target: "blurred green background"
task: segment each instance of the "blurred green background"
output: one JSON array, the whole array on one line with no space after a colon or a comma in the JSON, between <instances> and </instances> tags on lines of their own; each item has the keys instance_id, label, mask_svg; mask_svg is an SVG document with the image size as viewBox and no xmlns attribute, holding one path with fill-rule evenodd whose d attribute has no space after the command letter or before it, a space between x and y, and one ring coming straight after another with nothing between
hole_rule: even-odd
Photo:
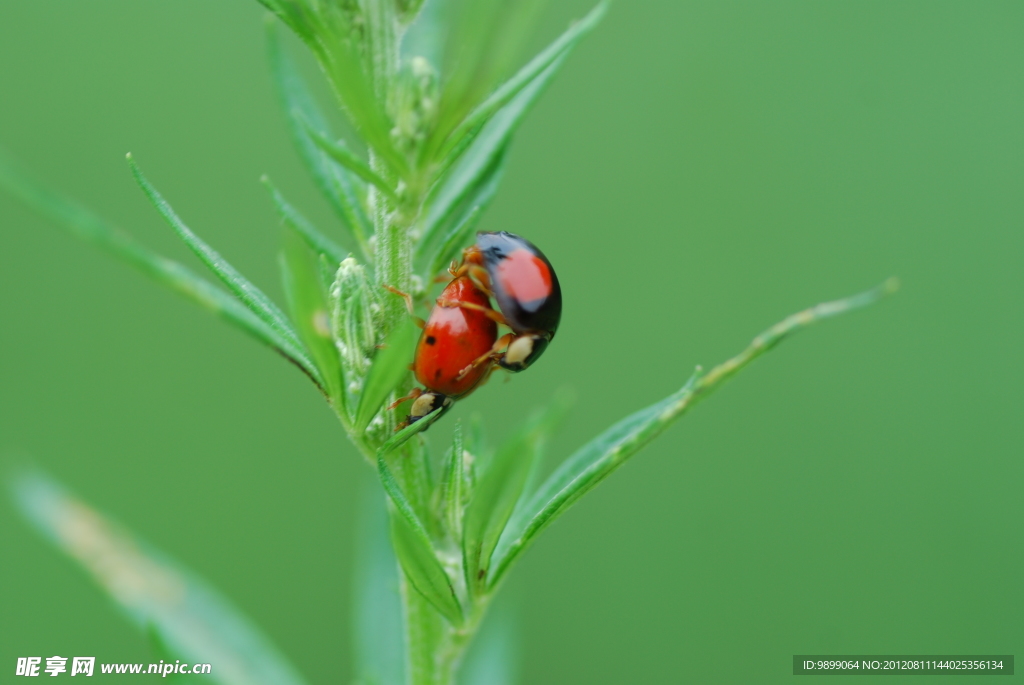
<instances>
[{"instance_id":1,"label":"blurred green background","mask_svg":"<svg viewBox=\"0 0 1024 685\"><path fill-rule=\"evenodd\" d=\"M558 340L535 370L504 383L498 377L453 413L483 413L490 435L499 437L559 386L574 389L581 401L549 457L557 461L615 420L676 390L697 363L712 365L735 353L764 327L798 309L900 276L904 290L877 307L820 326L783 345L674 427L543 536L511 577L499 600L519 617L522 683L787 682L793 653L1022 654L1022 423L1021 419L1024 178L1024 4L1017 2L617 2L601 27L583 43L520 131L504 186L481 228L519 232L541 245L559 271L567 308ZM360 490L372 477L307 379L258 344L0 196L0 445L6 465L30 460L219 587L264 628L314 684L348 681L351 551ZM276 217L258 178L265 171L324 228L334 224L293 153L265 66L261 9L253 0L139 2L100 0L89 3L5 2L0 10L0 144L49 184L83 201L162 252L195 264L134 185L122 156L130 151L187 222L253 280L278 297ZM96 655L100 661L149 661L150 649L78 568L29 531L5 501L0 507L0 668L9 674L17 655ZM589 5L575 0L555 4L536 35L539 46Z\"/></svg>"}]
</instances>

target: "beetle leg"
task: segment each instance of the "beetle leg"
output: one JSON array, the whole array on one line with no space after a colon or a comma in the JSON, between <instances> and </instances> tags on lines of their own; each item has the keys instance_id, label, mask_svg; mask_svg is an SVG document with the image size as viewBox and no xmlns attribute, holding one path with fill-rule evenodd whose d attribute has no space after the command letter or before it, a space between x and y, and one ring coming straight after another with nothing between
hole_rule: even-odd
<instances>
[{"instance_id":1,"label":"beetle leg","mask_svg":"<svg viewBox=\"0 0 1024 685\"><path fill-rule=\"evenodd\" d=\"M410 314L413 314L414 308L412 297L408 294L391 286L386 284L382 284L382 287L392 293L403 298L407 309Z\"/></svg>"},{"instance_id":2,"label":"beetle leg","mask_svg":"<svg viewBox=\"0 0 1024 685\"><path fill-rule=\"evenodd\" d=\"M509 344L516 337L511 332L502 336L497 340L489 351L476 359L460 371L455 380L460 380L475 368L480 365L489 361L493 362L500 358Z\"/></svg>"},{"instance_id":3,"label":"beetle leg","mask_svg":"<svg viewBox=\"0 0 1024 685\"><path fill-rule=\"evenodd\" d=\"M412 391L406 396L400 398L386 408L390 411L394 409L399 405L404 402L409 400L413 400L419 397L424 393L419 387L414 387Z\"/></svg>"},{"instance_id":4,"label":"beetle leg","mask_svg":"<svg viewBox=\"0 0 1024 685\"><path fill-rule=\"evenodd\" d=\"M412 318L415 325L420 329L424 329L426 325L426 320L414 315L414 307L411 295L386 284L382 284L382 287L390 292L403 298L408 312ZM382 346L377 346L379 350Z\"/></svg>"},{"instance_id":5,"label":"beetle leg","mask_svg":"<svg viewBox=\"0 0 1024 685\"><path fill-rule=\"evenodd\" d=\"M485 268L477 264L469 263L463 266L460 270L462 273L467 274L473 281L476 286L489 297L493 298L494 294L491 288L490 276Z\"/></svg>"},{"instance_id":6,"label":"beetle leg","mask_svg":"<svg viewBox=\"0 0 1024 685\"><path fill-rule=\"evenodd\" d=\"M460 302L446 299L438 298L437 305L441 307L448 308L457 307L481 312L497 323L503 325L508 326L507 322L504 317L500 312L488 307L474 303L464 302Z\"/></svg>"},{"instance_id":7,"label":"beetle leg","mask_svg":"<svg viewBox=\"0 0 1024 685\"><path fill-rule=\"evenodd\" d=\"M489 297L494 297L491 287L490 278L486 268L475 262L469 259L469 255L476 251L476 247L470 247L463 250L463 258L461 262L452 261L449 267L448 272L453 278L457 278L468 275L473 281L475 285Z\"/></svg>"}]
</instances>

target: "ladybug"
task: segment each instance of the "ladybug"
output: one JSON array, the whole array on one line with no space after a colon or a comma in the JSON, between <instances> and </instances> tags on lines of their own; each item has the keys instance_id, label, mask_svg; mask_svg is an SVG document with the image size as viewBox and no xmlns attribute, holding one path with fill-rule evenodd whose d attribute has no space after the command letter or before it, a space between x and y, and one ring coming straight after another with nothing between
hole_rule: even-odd
<instances>
[{"instance_id":1,"label":"ladybug","mask_svg":"<svg viewBox=\"0 0 1024 685\"><path fill-rule=\"evenodd\" d=\"M497 340L497 325L488 295L467 275L457 275L443 290L423 328L416 350L412 369L418 382L424 386L425 392L417 388L408 396L396 401L391 408L408 399L414 400L409 416L400 428L415 422L437 409L450 406L453 400L466 396L487 380L494 366L475 363L480 359L487 359Z\"/></svg>"},{"instance_id":2,"label":"ladybug","mask_svg":"<svg viewBox=\"0 0 1024 685\"><path fill-rule=\"evenodd\" d=\"M493 311L491 317L512 329L512 333L504 335L498 340L489 357L499 366L513 372L523 371L537 361L553 338L560 321L562 306L560 285L551 263L535 245L520 236L507 232L479 232L475 244L463 251L463 263L452 271L455 276L468 275L476 281L482 291L494 297L501 314ZM467 367L467 377L473 372Z\"/></svg>"}]
</instances>

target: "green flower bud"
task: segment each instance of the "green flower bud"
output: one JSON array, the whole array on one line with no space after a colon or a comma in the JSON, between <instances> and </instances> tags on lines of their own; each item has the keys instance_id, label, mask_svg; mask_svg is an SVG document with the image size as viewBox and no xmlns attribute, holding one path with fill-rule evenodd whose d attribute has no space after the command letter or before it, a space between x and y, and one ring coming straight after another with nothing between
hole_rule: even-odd
<instances>
[{"instance_id":1,"label":"green flower bud","mask_svg":"<svg viewBox=\"0 0 1024 685\"><path fill-rule=\"evenodd\" d=\"M380 342L378 333L380 329L381 305L375 289L363 266L350 255L340 263L330 293L332 310L331 315L332 334L338 349L344 376L348 383L347 392L356 396L361 390L376 347Z\"/></svg>"}]
</instances>

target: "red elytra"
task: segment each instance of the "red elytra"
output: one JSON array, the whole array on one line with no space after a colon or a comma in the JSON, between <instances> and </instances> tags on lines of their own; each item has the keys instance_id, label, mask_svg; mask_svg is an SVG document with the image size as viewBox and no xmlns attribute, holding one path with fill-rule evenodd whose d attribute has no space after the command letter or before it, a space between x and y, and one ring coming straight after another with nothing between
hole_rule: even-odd
<instances>
[{"instance_id":1,"label":"red elytra","mask_svg":"<svg viewBox=\"0 0 1024 685\"><path fill-rule=\"evenodd\" d=\"M497 324L487 313L491 308L488 296L467 276L461 276L452 280L441 294L426 323L417 346L413 368L417 379L428 391L455 399L467 395L486 379L493 367L489 364L479 364L468 368L492 349L497 338Z\"/></svg>"}]
</instances>

